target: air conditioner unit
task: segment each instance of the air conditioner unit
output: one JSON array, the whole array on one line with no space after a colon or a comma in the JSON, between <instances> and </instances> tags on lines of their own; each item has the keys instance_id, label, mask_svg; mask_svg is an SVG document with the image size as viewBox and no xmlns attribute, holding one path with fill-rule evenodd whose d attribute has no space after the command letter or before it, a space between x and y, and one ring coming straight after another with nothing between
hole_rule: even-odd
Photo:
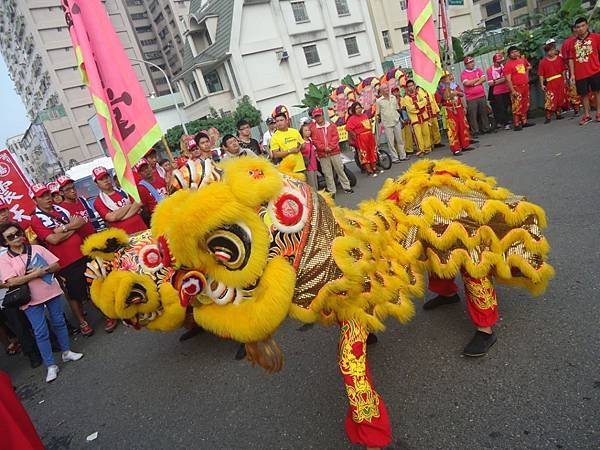
<instances>
[{"instance_id":1,"label":"air conditioner unit","mask_svg":"<svg viewBox=\"0 0 600 450\"><path fill-rule=\"evenodd\" d=\"M280 50L276 52L277 58L278 58L280 62L285 61L289 59L289 55L287 51L283 50Z\"/></svg>"}]
</instances>

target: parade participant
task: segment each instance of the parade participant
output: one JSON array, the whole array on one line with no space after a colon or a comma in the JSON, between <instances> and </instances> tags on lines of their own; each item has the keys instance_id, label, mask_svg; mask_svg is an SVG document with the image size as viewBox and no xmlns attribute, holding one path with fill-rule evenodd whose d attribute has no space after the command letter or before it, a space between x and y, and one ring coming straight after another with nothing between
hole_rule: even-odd
<instances>
[{"instance_id":1,"label":"parade participant","mask_svg":"<svg viewBox=\"0 0 600 450\"><path fill-rule=\"evenodd\" d=\"M36 184L31 187L32 195L37 206L32 216L32 229L45 244L50 252L58 257L61 269L58 274L65 282L68 303L73 314L78 323L82 335L90 336L95 332L85 319L82 304L89 296L84 274L86 269L87 260L81 252L83 241L79 231L86 223L85 219L79 215L72 215L65 208L53 204L50 192L43 184ZM105 327L106 332L112 332L117 325L117 321L106 318Z\"/></svg>"},{"instance_id":2,"label":"parade participant","mask_svg":"<svg viewBox=\"0 0 600 450\"><path fill-rule=\"evenodd\" d=\"M78 229L77 232L83 240L84 239L97 231L93 225L94 211L83 197L79 196L75 187L74 181L70 178L63 175L58 178L58 182L60 186L60 190L63 197L63 201L59 206L68 211L71 216L80 216L85 220L85 224Z\"/></svg>"},{"instance_id":3,"label":"parade participant","mask_svg":"<svg viewBox=\"0 0 600 450\"><path fill-rule=\"evenodd\" d=\"M408 80L406 86L405 94L401 101L401 105L406 111L415 136L416 143L418 148L416 155L420 157L432 150L431 133L429 129L430 123L427 108L429 102L429 98L423 90L417 90L417 86L413 80Z\"/></svg>"},{"instance_id":4,"label":"parade participant","mask_svg":"<svg viewBox=\"0 0 600 450\"><path fill-rule=\"evenodd\" d=\"M192 145L190 152L190 160L197 160L199 159L206 160L208 159L217 160L221 157L220 152L214 152L212 147L211 140L208 134L202 131L197 133L194 137L194 141L195 145Z\"/></svg>"},{"instance_id":5,"label":"parade participant","mask_svg":"<svg viewBox=\"0 0 600 450\"><path fill-rule=\"evenodd\" d=\"M250 149L242 147L239 142L239 139L231 134L227 134L223 137L221 145L223 153L222 161L243 156L247 156L254 157L259 156Z\"/></svg>"},{"instance_id":6,"label":"parade participant","mask_svg":"<svg viewBox=\"0 0 600 450\"><path fill-rule=\"evenodd\" d=\"M344 192L349 193L353 193L350 183L344 169L339 142L339 133L336 125L326 120L322 108L314 108L311 114L314 120L311 124L311 137L316 149L322 172L325 179L327 191L334 197L337 189L334 174L336 174Z\"/></svg>"},{"instance_id":7,"label":"parade participant","mask_svg":"<svg viewBox=\"0 0 600 450\"><path fill-rule=\"evenodd\" d=\"M562 58L558 53L554 39L550 39L545 43L544 50L546 55L539 63L537 72L538 74L541 88L545 95L544 110L545 108L545 124L550 123L552 114L555 114L557 120L562 119L561 113L566 101L566 86L565 82L566 76L566 66Z\"/></svg>"},{"instance_id":8,"label":"parade participant","mask_svg":"<svg viewBox=\"0 0 600 450\"><path fill-rule=\"evenodd\" d=\"M435 96L428 92L424 89L417 85L417 91L421 91L422 95L427 98L427 114L429 118L429 122L430 140L434 148L439 148L444 146L441 142L441 134L440 130L439 121L440 109L438 104L435 99Z\"/></svg>"},{"instance_id":9,"label":"parade participant","mask_svg":"<svg viewBox=\"0 0 600 450\"><path fill-rule=\"evenodd\" d=\"M47 249L38 245L30 245L26 240L23 231L15 221L0 225L0 245L8 248L8 252L0 257L3 281L11 287L27 284L30 291L30 301L21 307L31 324L43 362L47 369L46 382L54 381L57 377L59 369L54 360L45 313L47 309L52 329L56 336L63 362L76 361L82 358L84 354L72 352L69 340L68 332L62 309L62 303L64 295L54 275L60 270L59 259Z\"/></svg>"},{"instance_id":10,"label":"parade participant","mask_svg":"<svg viewBox=\"0 0 600 450\"><path fill-rule=\"evenodd\" d=\"M268 117L266 120L267 129L263 135L262 144L263 148L267 154L271 157L270 152L270 142L272 137L276 130L276 126L275 121L272 117Z\"/></svg>"},{"instance_id":11,"label":"parade participant","mask_svg":"<svg viewBox=\"0 0 600 450\"><path fill-rule=\"evenodd\" d=\"M152 147L146 154L144 158L149 164L151 168L155 175L165 180L166 176L166 173L163 167L159 163L159 161L156 148Z\"/></svg>"},{"instance_id":12,"label":"parade participant","mask_svg":"<svg viewBox=\"0 0 600 450\"><path fill-rule=\"evenodd\" d=\"M51 194L53 203L57 205L59 205L63 200L63 198L60 192L60 186L58 182L54 181L53 181L51 182L50 182L46 185Z\"/></svg>"},{"instance_id":13,"label":"parade participant","mask_svg":"<svg viewBox=\"0 0 600 450\"><path fill-rule=\"evenodd\" d=\"M311 138L311 127L310 123L306 122L301 125L301 126L299 131L304 141L301 146L301 150L307 170L306 171L306 178L307 182L316 193L319 189L318 184L317 173L318 169L316 148Z\"/></svg>"},{"instance_id":14,"label":"parade participant","mask_svg":"<svg viewBox=\"0 0 600 450\"><path fill-rule=\"evenodd\" d=\"M294 155L295 163L294 172L304 172L306 168L302 155L300 152L300 147L303 142L301 135L296 129L289 127L289 113L287 108L283 105L279 105L273 110L272 117L275 122L277 128L271 139L270 144L271 153L274 160L278 162L282 159L289 155Z\"/></svg>"},{"instance_id":15,"label":"parade participant","mask_svg":"<svg viewBox=\"0 0 600 450\"><path fill-rule=\"evenodd\" d=\"M600 34L590 32L588 23L585 18L581 17L575 21L574 27L575 27L576 38L569 43L567 50L571 84L576 85L577 93L581 96L584 108L584 115L578 124L583 126L592 121L591 113L590 98L598 103L598 93L600 90ZM596 121L600 122L600 109L596 113Z\"/></svg>"},{"instance_id":16,"label":"parade participant","mask_svg":"<svg viewBox=\"0 0 600 450\"><path fill-rule=\"evenodd\" d=\"M446 71L442 77L440 84L436 93L436 101L446 109L448 141L449 139L450 149L455 156L460 155L462 151L473 150L470 146L470 134L462 99L464 95L458 84L454 80L453 74Z\"/></svg>"},{"instance_id":17,"label":"parade participant","mask_svg":"<svg viewBox=\"0 0 600 450\"><path fill-rule=\"evenodd\" d=\"M362 105L358 102L354 102L349 109L349 116L346 122L346 129L351 137L355 141L359 156L360 161L369 175L376 178L378 175L376 167L377 159L377 144L371 126L371 122L369 118L364 112Z\"/></svg>"},{"instance_id":18,"label":"parade participant","mask_svg":"<svg viewBox=\"0 0 600 450\"><path fill-rule=\"evenodd\" d=\"M398 162L406 160L407 158L402 137L402 127L400 121L400 115L398 111L398 101L394 96L390 96L389 86L386 84L381 84L380 89L381 96L376 101L376 115L379 122L383 125L388 144L389 151L395 156L394 162Z\"/></svg>"},{"instance_id":19,"label":"parade participant","mask_svg":"<svg viewBox=\"0 0 600 450\"><path fill-rule=\"evenodd\" d=\"M104 167L95 167L92 173L93 179L101 191L94 202L94 208L102 218L109 226L120 228L129 234L136 233L148 229L140 214L143 205L139 202L135 202L131 196L122 190L114 186L108 170Z\"/></svg>"},{"instance_id":20,"label":"parade participant","mask_svg":"<svg viewBox=\"0 0 600 450\"><path fill-rule=\"evenodd\" d=\"M521 131L523 128L536 125L527 121L527 116L530 104L529 73L531 66L526 58L522 57L517 46L511 46L508 50L509 61L504 65L504 72L506 80L511 92L511 101L514 127L514 131Z\"/></svg>"},{"instance_id":21,"label":"parade participant","mask_svg":"<svg viewBox=\"0 0 600 450\"><path fill-rule=\"evenodd\" d=\"M505 130L510 130L510 89L506 81L504 73L504 66L505 58L503 53L499 52L493 56L493 64L487 70L487 78L490 93L488 97L491 98L491 105L496 122L499 126L503 126Z\"/></svg>"},{"instance_id":22,"label":"parade participant","mask_svg":"<svg viewBox=\"0 0 600 450\"><path fill-rule=\"evenodd\" d=\"M466 56L464 59L465 68L461 74L461 81L463 84L463 90L466 98L468 119L469 124L474 137L478 136L481 133L486 133L490 128L488 116L486 92L484 86L486 80L486 76L481 68L475 68L475 59L471 56Z\"/></svg>"},{"instance_id":23,"label":"parade participant","mask_svg":"<svg viewBox=\"0 0 600 450\"><path fill-rule=\"evenodd\" d=\"M254 155L261 156L264 154L263 150L260 144L257 140L252 137L251 132L251 127L249 121L242 119L238 121L236 126L238 134L237 138L239 143L239 146L243 149L249 149Z\"/></svg>"},{"instance_id":24,"label":"parade participant","mask_svg":"<svg viewBox=\"0 0 600 450\"><path fill-rule=\"evenodd\" d=\"M407 114L405 109L402 108L401 103L402 97L401 92L399 87L395 87L392 89L392 93L397 100L398 110L400 116L400 120L402 127L402 132L404 147L407 156L414 153L414 133L410 125L410 121Z\"/></svg>"},{"instance_id":25,"label":"parade participant","mask_svg":"<svg viewBox=\"0 0 600 450\"><path fill-rule=\"evenodd\" d=\"M143 158L135 165L135 169L139 176L140 180L137 185L141 203L151 216L157 204L161 201L168 195L167 186L164 179L157 175L156 171L152 167L148 160ZM145 222L149 225L149 219Z\"/></svg>"}]
</instances>

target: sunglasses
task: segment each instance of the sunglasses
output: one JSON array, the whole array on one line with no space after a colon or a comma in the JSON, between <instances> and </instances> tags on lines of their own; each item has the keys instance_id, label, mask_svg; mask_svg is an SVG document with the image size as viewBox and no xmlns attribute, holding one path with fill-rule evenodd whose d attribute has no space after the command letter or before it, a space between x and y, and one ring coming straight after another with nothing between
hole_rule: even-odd
<instances>
[{"instance_id":1,"label":"sunglasses","mask_svg":"<svg viewBox=\"0 0 600 450\"><path fill-rule=\"evenodd\" d=\"M8 241L12 241L18 238L23 237L24 234L23 231L19 230L11 234L4 236L7 242Z\"/></svg>"}]
</instances>

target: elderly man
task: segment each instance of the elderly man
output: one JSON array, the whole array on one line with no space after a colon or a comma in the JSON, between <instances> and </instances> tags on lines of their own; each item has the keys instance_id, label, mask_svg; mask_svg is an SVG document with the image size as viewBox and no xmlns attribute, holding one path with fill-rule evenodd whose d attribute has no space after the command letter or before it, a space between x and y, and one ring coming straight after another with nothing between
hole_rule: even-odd
<instances>
[{"instance_id":1,"label":"elderly man","mask_svg":"<svg viewBox=\"0 0 600 450\"><path fill-rule=\"evenodd\" d=\"M396 97L390 95L389 85L383 83L380 88L381 97L376 100L376 114L379 121L383 124L385 133L390 151L396 156L394 162L398 162L406 160L407 158L402 137L402 125L400 119L400 115L398 111L398 102Z\"/></svg>"},{"instance_id":2,"label":"elderly man","mask_svg":"<svg viewBox=\"0 0 600 450\"><path fill-rule=\"evenodd\" d=\"M246 147L241 146L238 138L237 138L231 134L226 134L222 140L221 146L223 154L222 159L224 161L229 159L236 158L244 156L256 157L258 155L250 149Z\"/></svg>"},{"instance_id":3,"label":"elderly man","mask_svg":"<svg viewBox=\"0 0 600 450\"><path fill-rule=\"evenodd\" d=\"M347 176L344 171L344 166L341 157L341 153L339 143L339 134L336 126L325 119L322 108L315 108L312 112L312 116L314 120L310 125L312 141L316 148L319 161L321 166L321 170L325 178L327 191L334 197L336 193L336 185L333 171L337 174L338 178L343 190L347 193L353 193L350 183Z\"/></svg>"},{"instance_id":4,"label":"elderly man","mask_svg":"<svg viewBox=\"0 0 600 450\"><path fill-rule=\"evenodd\" d=\"M473 138L482 133L486 133L490 127L488 117L486 93L484 85L486 77L482 69L475 67L475 61L473 57L468 56L464 58L465 68L461 74L461 80L463 84L463 89L467 103L467 107L468 121L472 132Z\"/></svg>"}]
</instances>

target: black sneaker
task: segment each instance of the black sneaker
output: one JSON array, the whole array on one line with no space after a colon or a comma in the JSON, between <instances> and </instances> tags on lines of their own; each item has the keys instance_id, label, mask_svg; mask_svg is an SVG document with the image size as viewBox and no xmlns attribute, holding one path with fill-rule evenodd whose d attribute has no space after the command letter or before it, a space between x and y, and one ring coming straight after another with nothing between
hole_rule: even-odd
<instances>
[{"instance_id":1,"label":"black sneaker","mask_svg":"<svg viewBox=\"0 0 600 450\"><path fill-rule=\"evenodd\" d=\"M345 190L344 188L344 192L348 194L353 194L354 192L354 190L352 189Z\"/></svg>"},{"instance_id":2,"label":"black sneaker","mask_svg":"<svg viewBox=\"0 0 600 450\"><path fill-rule=\"evenodd\" d=\"M495 343L497 339L497 337L495 333L490 334L477 330L474 336L464 349L463 352L463 356L475 357L479 357L484 356Z\"/></svg>"},{"instance_id":3,"label":"black sneaker","mask_svg":"<svg viewBox=\"0 0 600 450\"><path fill-rule=\"evenodd\" d=\"M243 360L246 356L247 352L246 351L245 344L242 343L238 349L235 356L235 360Z\"/></svg>"},{"instance_id":4,"label":"black sneaker","mask_svg":"<svg viewBox=\"0 0 600 450\"><path fill-rule=\"evenodd\" d=\"M198 326L197 326L182 334L179 338L179 342L183 342L192 338L204 332L204 329Z\"/></svg>"},{"instance_id":5,"label":"black sneaker","mask_svg":"<svg viewBox=\"0 0 600 450\"><path fill-rule=\"evenodd\" d=\"M519 126L515 126L513 129L513 131L522 131L522 129L523 129L521 125L517 125Z\"/></svg>"},{"instance_id":6,"label":"black sneaker","mask_svg":"<svg viewBox=\"0 0 600 450\"><path fill-rule=\"evenodd\" d=\"M453 154L455 156L460 156L462 154L461 150L456 150L458 151L454 151Z\"/></svg>"},{"instance_id":7,"label":"black sneaker","mask_svg":"<svg viewBox=\"0 0 600 450\"><path fill-rule=\"evenodd\" d=\"M463 152L475 150L474 149L473 147L466 147L468 148L463 148L462 150Z\"/></svg>"},{"instance_id":8,"label":"black sneaker","mask_svg":"<svg viewBox=\"0 0 600 450\"><path fill-rule=\"evenodd\" d=\"M530 122L526 122L528 123L523 124L523 128L526 128L535 126L537 124Z\"/></svg>"},{"instance_id":9,"label":"black sneaker","mask_svg":"<svg viewBox=\"0 0 600 450\"><path fill-rule=\"evenodd\" d=\"M455 294L449 297L440 295L424 303L423 308L425 310L431 310L436 308L440 306L447 305L459 302L460 298L458 294Z\"/></svg>"},{"instance_id":10,"label":"black sneaker","mask_svg":"<svg viewBox=\"0 0 600 450\"><path fill-rule=\"evenodd\" d=\"M366 344L368 345L372 345L377 343L378 341L378 339L376 335L372 333L369 333L366 340Z\"/></svg>"}]
</instances>

